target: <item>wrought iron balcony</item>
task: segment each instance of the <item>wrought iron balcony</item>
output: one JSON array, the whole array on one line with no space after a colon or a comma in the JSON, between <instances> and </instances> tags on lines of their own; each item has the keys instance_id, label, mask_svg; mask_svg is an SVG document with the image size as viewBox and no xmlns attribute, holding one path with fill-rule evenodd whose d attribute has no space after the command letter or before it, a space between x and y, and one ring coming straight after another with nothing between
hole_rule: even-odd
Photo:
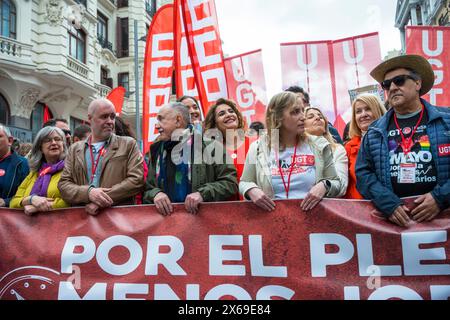
<instances>
[{"instance_id":1,"label":"wrought iron balcony","mask_svg":"<svg viewBox=\"0 0 450 320\"><path fill-rule=\"evenodd\" d=\"M112 43L103 38L101 35L97 35L97 38L102 48L108 49L112 52L114 53L112 45Z\"/></svg>"}]
</instances>

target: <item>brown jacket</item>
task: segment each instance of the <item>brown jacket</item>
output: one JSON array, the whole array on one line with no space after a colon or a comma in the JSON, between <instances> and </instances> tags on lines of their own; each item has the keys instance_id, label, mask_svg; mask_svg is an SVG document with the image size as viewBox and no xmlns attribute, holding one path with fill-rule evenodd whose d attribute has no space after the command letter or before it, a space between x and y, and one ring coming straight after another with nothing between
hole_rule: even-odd
<instances>
[{"instance_id":1,"label":"brown jacket","mask_svg":"<svg viewBox=\"0 0 450 320\"><path fill-rule=\"evenodd\" d=\"M134 200L134 196L143 191L144 184L143 163L143 158L139 150L135 140L129 137L120 137L112 134L105 156L101 164L100 188L113 188L106 193L111 197L115 205L133 204ZM87 169L85 157L85 153L86 145L84 141L80 141L71 146L69 153L65 161L65 166L60 180L58 184L62 197L65 201L73 205L81 205L89 203L88 192L89 184L87 176Z\"/></svg>"}]
</instances>

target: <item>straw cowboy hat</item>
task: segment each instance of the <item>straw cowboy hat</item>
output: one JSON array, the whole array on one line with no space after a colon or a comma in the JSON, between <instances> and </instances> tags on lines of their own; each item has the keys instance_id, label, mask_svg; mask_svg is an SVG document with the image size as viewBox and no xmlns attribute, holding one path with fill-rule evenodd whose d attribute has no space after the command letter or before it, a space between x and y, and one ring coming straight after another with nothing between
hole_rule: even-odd
<instances>
[{"instance_id":1,"label":"straw cowboy hat","mask_svg":"<svg viewBox=\"0 0 450 320\"><path fill-rule=\"evenodd\" d=\"M389 72L396 69L401 68L409 69L414 71L421 76L422 81L422 85L420 91L420 96L421 96L429 92L432 88L434 84L435 79L435 75L433 70L430 64L424 57L417 55L403 55L388 60L383 62L373 69L370 74L375 80L381 84L384 80L385 75Z\"/></svg>"}]
</instances>

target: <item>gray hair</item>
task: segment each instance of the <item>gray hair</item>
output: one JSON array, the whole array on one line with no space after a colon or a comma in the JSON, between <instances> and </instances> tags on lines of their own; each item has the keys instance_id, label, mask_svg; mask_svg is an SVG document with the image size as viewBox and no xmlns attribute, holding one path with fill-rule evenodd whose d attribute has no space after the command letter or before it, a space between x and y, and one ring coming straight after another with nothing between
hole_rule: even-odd
<instances>
[{"instance_id":1,"label":"gray hair","mask_svg":"<svg viewBox=\"0 0 450 320\"><path fill-rule=\"evenodd\" d=\"M52 126L48 126L43 128L38 132L36 137L34 140L31 152L29 156L29 166L31 171L38 172L45 159L41 149L44 139L51 135L52 133L56 131L58 135L62 138L63 144L63 152L60 157L60 160L65 159L67 152L67 147L65 139L65 135L63 131L56 127Z\"/></svg>"},{"instance_id":2,"label":"gray hair","mask_svg":"<svg viewBox=\"0 0 450 320\"><path fill-rule=\"evenodd\" d=\"M181 115L181 116L186 124L186 126L191 123L190 118L190 114L189 110L183 103L179 102L175 102L167 105L168 108L171 109L177 114Z\"/></svg>"},{"instance_id":3,"label":"gray hair","mask_svg":"<svg viewBox=\"0 0 450 320\"><path fill-rule=\"evenodd\" d=\"M12 135L10 129L4 125L0 124L0 131L3 131L8 138L12 137Z\"/></svg>"},{"instance_id":4,"label":"gray hair","mask_svg":"<svg viewBox=\"0 0 450 320\"><path fill-rule=\"evenodd\" d=\"M105 104L113 106L113 107L115 110L114 105L110 100L103 98L98 98L100 99L96 99L91 102L88 107L88 115L93 115L96 111L98 107Z\"/></svg>"}]
</instances>

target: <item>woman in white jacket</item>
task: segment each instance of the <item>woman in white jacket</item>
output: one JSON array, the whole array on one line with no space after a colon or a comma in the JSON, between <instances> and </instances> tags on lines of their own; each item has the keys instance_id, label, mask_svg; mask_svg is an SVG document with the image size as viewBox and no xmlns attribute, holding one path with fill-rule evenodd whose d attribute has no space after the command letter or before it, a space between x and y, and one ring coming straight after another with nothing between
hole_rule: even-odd
<instances>
[{"instance_id":1,"label":"woman in white jacket","mask_svg":"<svg viewBox=\"0 0 450 320\"><path fill-rule=\"evenodd\" d=\"M341 197L345 195L348 183L348 159L345 148L340 144L335 141L330 132L328 126L328 121L326 117L319 108L313 107L307 107L305 113L305 130L309 135L318 136L323 136L330 144L333 152L334 164L339 180L339 194L335 197Z\"/></svg>"},{"instance_id":2,"label":"woman in white jacket","mask_svg":"<svg viewBox=\"0 0 450 320\"><path fill-rule=\"evenodd\" d=\"M267 133L260 136L250 147L239 186L240 193L246 198L251 200L260 207L271 212L275 207L274 199L303 199L301 206L302 210L307 211L312 209L321 201L324 196L334 197L341 193L340 182L333 163L333 156L330 143L323 137L305 135L305 123L304 108L302 100L291 92L283 92L274 96L269 103L266 114Z\"/></svg>"}]
</instances>

